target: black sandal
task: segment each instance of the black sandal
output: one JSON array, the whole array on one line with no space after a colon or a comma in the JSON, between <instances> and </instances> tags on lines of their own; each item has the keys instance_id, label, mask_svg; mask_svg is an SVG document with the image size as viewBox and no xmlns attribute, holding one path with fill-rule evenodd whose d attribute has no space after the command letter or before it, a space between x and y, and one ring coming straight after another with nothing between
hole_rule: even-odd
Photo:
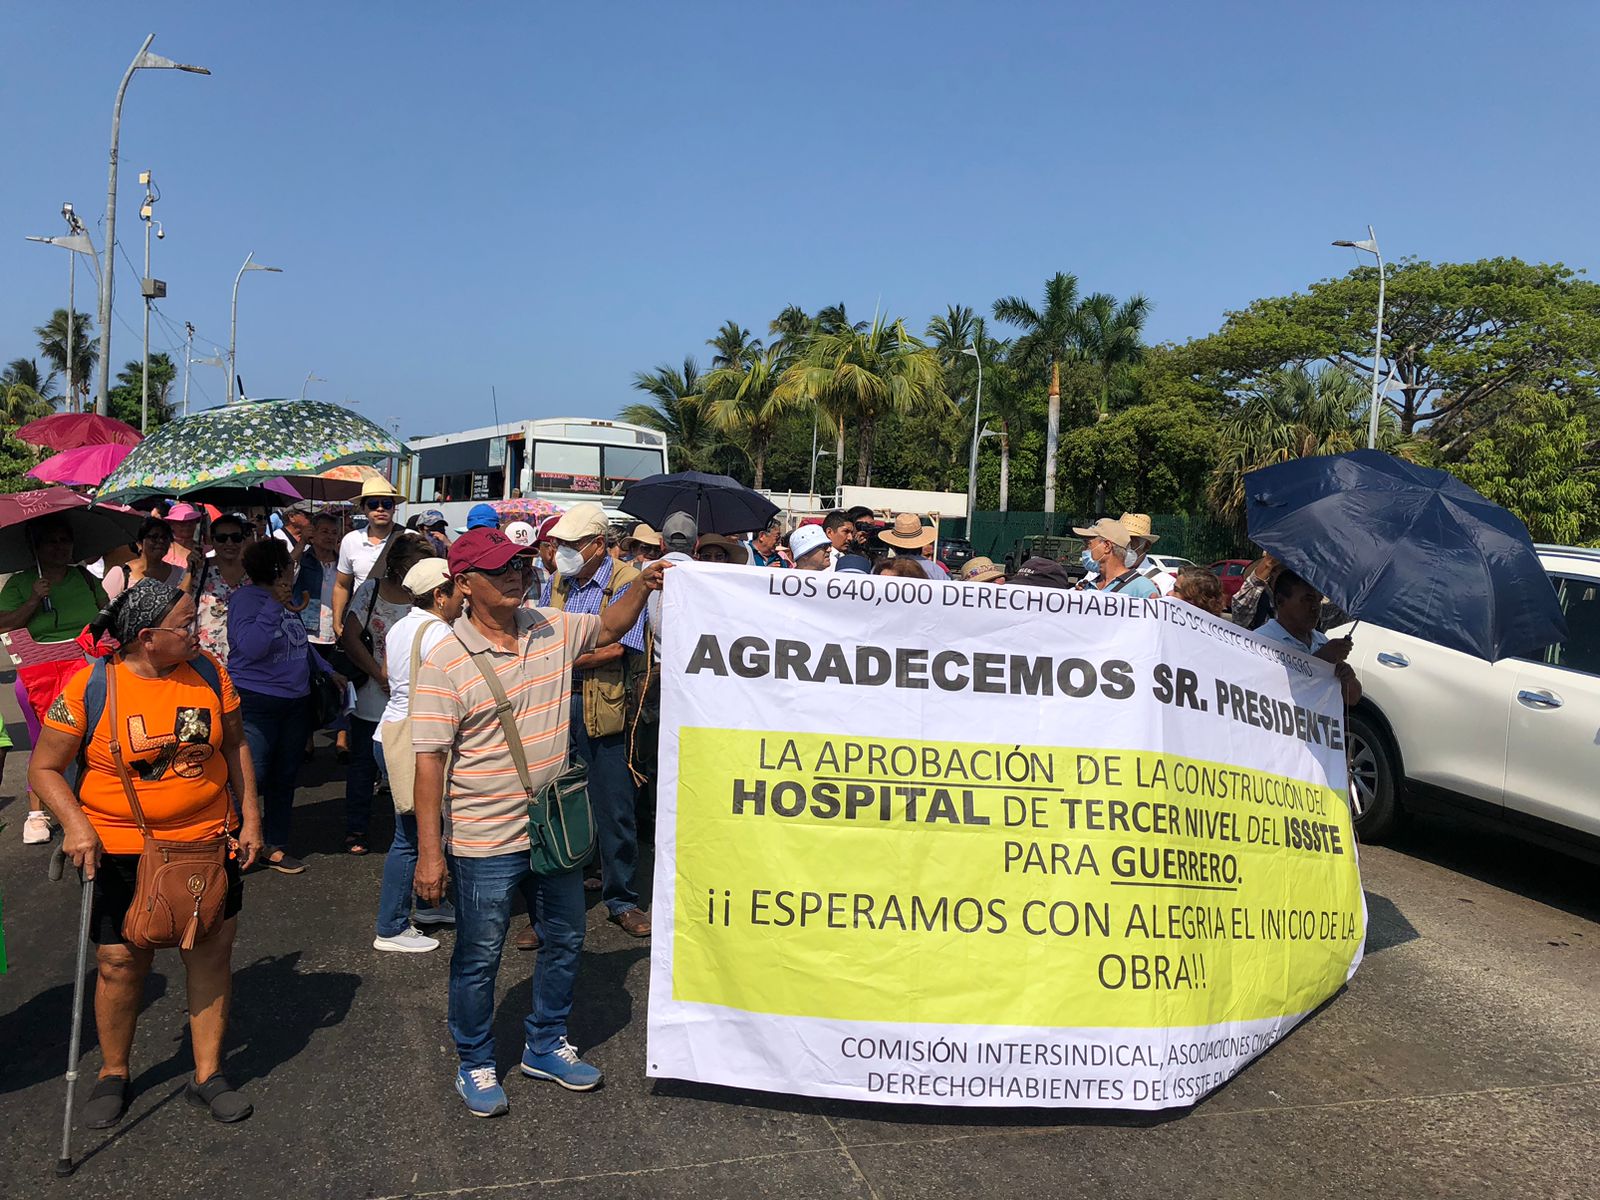
<instances>
[{"instance_id":1,"label":"black sandal","mask_svg":"<svg viewBox=\"0 0 1600 1200\"><path fill-rule=\"evenodd\" d=\"M360 835L350 834L345 837L345 846L347 853L357 856L366 855L369 851L366 838Z\"/></svg>"},{"instance_id":2,"label":"black sandal","mask_svg":"<svg viewBox=\"0 0 1600 1200\"><path fill-rule=\"evenodd\" d=\"M254 1107L235 1091L219 1071L203 1084L197 1084L191 1079L185 1090L187 1099L197 1106L206 1108L214 1120L224 1123L231 1123L243 1120L252 1114Z\"/></svg>"},{"instance_id":3,"label":"black sandal","mask_svg":"<svg viewBox=\"0 0 1600 1200\"><path fill-rule=\"evenodd\" d=\"M118 1124L127 1111L130 1091L130 1080L126 1077L111 1076L99 1079L91 1092L83 1111L83 1121L86 1127L93 1129L108 1129Z\"/></svg>"}]
</instances>

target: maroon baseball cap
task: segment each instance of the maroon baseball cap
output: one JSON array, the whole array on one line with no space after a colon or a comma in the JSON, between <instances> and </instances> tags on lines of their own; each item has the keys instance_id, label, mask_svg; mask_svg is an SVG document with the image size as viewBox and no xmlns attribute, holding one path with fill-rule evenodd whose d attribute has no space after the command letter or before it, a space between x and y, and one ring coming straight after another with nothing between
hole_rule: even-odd
<instances>
[{"instance_id":1,"label":"maroon baseball cap","mask_svg":"<svg viewBox=\"0 0 1600 1200\"><path fill-rule=\"evenodd\" d=\"M514 559L523 548L508 538L500 530L486 527L471 530L459 537L450 547L448 558L449 569L453 577L475 569L492 571L501 568Z\"/></svg>"}]
</instances>

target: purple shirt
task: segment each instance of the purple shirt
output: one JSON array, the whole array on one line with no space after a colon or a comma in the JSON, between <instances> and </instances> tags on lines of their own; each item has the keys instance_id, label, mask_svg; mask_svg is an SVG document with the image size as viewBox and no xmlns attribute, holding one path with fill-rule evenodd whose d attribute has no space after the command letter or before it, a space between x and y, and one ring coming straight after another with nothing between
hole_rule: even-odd
<instances>
[{"instance_id":1,"label":"purple shirt","mask_svg":"<svg viewBox=\"0 0 1600 1200\"><path fill-rule=\"evenodd\" d=\"M229 672L237 689L285 699L299 699L310 695L310 672L313 666L324 672L331 670L308 641L306 630L298 614L288 611L265 586L250 584L239 588L230 599L228 611Z\"/></svg>"}]
</instances>

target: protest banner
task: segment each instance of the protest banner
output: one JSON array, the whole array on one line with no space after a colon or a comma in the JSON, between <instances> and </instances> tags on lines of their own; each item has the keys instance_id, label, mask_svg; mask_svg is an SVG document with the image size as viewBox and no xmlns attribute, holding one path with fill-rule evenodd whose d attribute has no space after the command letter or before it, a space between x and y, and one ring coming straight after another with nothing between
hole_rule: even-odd
<instances>
[{"instance_id":1,"label":"protest banner","mask_svg":"<svg viewBox=\"0 0 1600 1200\"><path fill-rule=\"evenodd\" d=\"M653 1075L797 1094L927 1104L1160 1108L1193 1103L1236 1073L1341 987L1361 960L1366 919L1347 801L1344 706L1328 666L1175 601L1049 589L687 564L670 573L663 607L661 768L647 1069Z\"/></svg>"}]
</instances>

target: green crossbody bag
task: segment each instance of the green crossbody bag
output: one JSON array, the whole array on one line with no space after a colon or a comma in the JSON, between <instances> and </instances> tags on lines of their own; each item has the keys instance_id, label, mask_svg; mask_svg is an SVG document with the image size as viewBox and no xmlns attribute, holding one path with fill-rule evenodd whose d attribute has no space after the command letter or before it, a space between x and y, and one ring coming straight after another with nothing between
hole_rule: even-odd
<instances>
[{"instance_id":1,"label":"green crossbody bag","mask_svg":"<svg viewBox=\"0 0 1600 1200\"><path fill-rule=\"evenodd\" d=\"M496 715L501 723L514 764L528 800L528 828L530 840L530 870L539 875L563 874L579 867L588 859L595 845L595 826L587 789L587 769L583 764L569 761L567 769L550 784L538 792L533 787L520 734L511 713L512 706L486 651L470 655L482 674L496 702Z\"/></svg>"}]
</instances>

